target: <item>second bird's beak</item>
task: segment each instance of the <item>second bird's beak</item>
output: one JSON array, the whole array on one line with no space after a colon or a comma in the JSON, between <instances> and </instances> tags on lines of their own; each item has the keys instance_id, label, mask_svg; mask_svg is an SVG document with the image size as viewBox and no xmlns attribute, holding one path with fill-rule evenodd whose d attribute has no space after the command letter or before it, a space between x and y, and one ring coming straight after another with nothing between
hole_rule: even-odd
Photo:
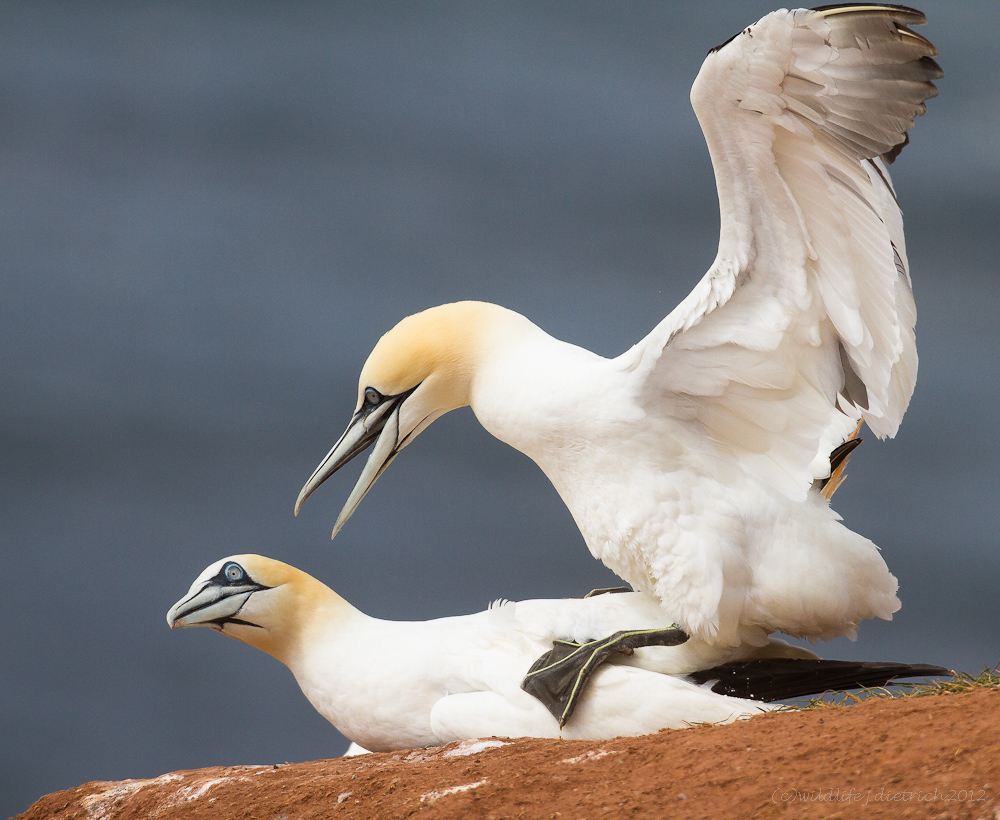
<instances>
[{"instance_id":1,"label":"second bird's beak","mask_svg":"<svg viewBox=\"0 0 1000 820\"><path fill-rule=\"evenodd\" d=\"M304 502L323 482L343 466L370 446L375 444L364 469L336 522L331 537L335 537L382 473L406 443L409 437L401 442L399 432L399 413L403 402L414 390L410 390L395 396L384 397L380 403L373 407L363 406L354 416L346 431L319 465L300 492L295 507L296 515Z\"/></svg>"}]
</instances>

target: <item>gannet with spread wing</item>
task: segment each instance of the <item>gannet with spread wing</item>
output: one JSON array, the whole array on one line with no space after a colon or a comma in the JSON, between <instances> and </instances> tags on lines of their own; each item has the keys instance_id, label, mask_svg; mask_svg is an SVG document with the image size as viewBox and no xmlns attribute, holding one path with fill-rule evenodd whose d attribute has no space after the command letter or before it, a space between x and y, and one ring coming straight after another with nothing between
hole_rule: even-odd
<instances>
[{"instance_id":1,"label":"gannet with spread wing","mask_svg":"<svg viewBox=\"0 0 1000 820\"><path fill-rule=\"evenodd\" d=\"M366 616L312 576L286 564L257 555L237 555L217 561L200 574L187 593L166 615L170 627L208 626L269 653L289 667L310 703L348 738L373 752L419 747L484 736L592 738L636 735L698 723L727 722L768 710L768 704L747 698L749 694L768 700L860 685L879 685L894 678L941 673L938 667L822 661L779 641L732 650L691 641L679 645L643 648L620 664L606 664L594 674L571 723L563 728L544 706L519 687L532 661L560 638L581 641L622 627L660 626L659 603L638 593L567 600L504 602L481 613L422 622L385 621ZM714 689L739 693L739 698L720 693Z\"/></svg>"},{"instance_id":2,"label":"gannet with spread wing","mask_svg":"<svg viewBox=\"0 0 1000 820\"><path fill-rule=\"evenodd\" d=\"M916 378L915 314L900 211L884 162L896 158L941 73L932 44L907 26L926 22L922 13L903 7L861 4L812 10L776 11L708 54L690 95L708 144L720 198L721 234L717 258L690 295L639 343L613 360L550 337L525 317L496 305L472 302L442 305L404 319L380 339L361 371L356 409L348 429L302 488L295 511L322 482L370 445L375 447L334 528L335 536L390 461L437 417L468 404L488 432L534 459L570 509L592 553L635 588L660 600L664 613L695 640L729 647L762 642L774 631L817 639L854 634L863 618L889 618L899 606L896 581L872 542L844 527L821 492L834 452L862 419L880 438L896 434Z\"/></svg>"}]
</instances>

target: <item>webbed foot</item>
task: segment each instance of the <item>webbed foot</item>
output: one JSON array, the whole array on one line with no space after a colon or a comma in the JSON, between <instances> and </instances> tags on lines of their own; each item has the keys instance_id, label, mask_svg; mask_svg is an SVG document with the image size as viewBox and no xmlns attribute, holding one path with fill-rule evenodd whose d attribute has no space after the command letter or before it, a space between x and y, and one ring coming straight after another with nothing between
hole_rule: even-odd
<instances>
[{"instance_id":1,"label":"webbed foot","mask_svg":"<svg viewBox=\"0 0 1000 820\"><path fill-rule=\"evenodd\" d=\"M591 675L612 653L631 654L637 648L649 646L674 646L686 642L689 636L675 624L667 629L622 630L606 638L581 644L564 640L554 640L552 649L543 655L533 664L520 687L541 702L557 720L561 729L571 716Z\"/></svg>"}]
</instances>

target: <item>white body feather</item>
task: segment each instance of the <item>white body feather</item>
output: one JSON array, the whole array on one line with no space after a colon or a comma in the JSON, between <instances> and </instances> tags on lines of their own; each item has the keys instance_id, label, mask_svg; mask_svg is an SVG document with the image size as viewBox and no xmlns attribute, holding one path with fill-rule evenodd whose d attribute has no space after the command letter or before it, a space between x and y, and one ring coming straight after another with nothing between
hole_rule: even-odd
<instances>
[{"instance_id":1,"label":"white body feather","mask_svg":"<svg viewBox=\"0 0 1000 820\"><path fill-rule=\"evenodd\" d=\"M417 622L398 622L373 619L357 611L318 630L287 663L309 702L347 737L372 751L424 747L477 737L553 737L598 739L642 734L701 723L724 723L770 709L766 704L716 694L677 675L753 654L754 647L726 651L691 642L679 646L641 649L625 664L606 664L591 678L571 721L563 729L541 703L519 687L531 664L552 647L555 637L589 639L623 629L662 626L662 615L657 602L633 592L582 600L513 602L478 614Z\"/></svg>"},{"instance_id":2,"label":"white body feather","mask_svg":"<svg viewBox=\"0 0 1000 820\"><path fill-rule=\"evenodd\" d=\"M697 422L645 411L634 401L630 375L619 359L607 360L552 339L523 319L525 345L510 344L511 332L474 382L472 405L479 420L492 434L530 456L541 467L568 506L593 555L638 590L657 597L664 605L659 625L675 621L700 640L729 646L763 642L770 631L823 639L854 633L858 621L871 617L889 618L899 605L895 582L873 542L847 529L817 490L799 501L750 473L724 446L706 437ZM530 407L532 424L526 424L522 408Z\"/></svg>"},{"instance_id":3,"label":"white body feather","mask_svg":"<svg viewBox=\"0 0 1000 820\"><path fill-rule=\"evenodd\" d=\"M909 401L916 376L915 317L899 209L881 155L900 143L934 89L933 47L902 24L923 21L919 13L872 11L856 6L852 12L775 11L708 56L692 91L692 101L706 135L719 187L722 228L717 260L693 292L638 345L612 361L555 340L514 313L501 321L472 381L471 406L488 431L536 460L574 515L591 552L637 589L655 595L692 637L728 645L761 641L772 631L824 639L854 632L865 617L889 618L898 607L897 585L873 543L843 526L813 484L830 474L829 454L863 418L878 436L894 435Z\"/></svg>"}]
</instances>

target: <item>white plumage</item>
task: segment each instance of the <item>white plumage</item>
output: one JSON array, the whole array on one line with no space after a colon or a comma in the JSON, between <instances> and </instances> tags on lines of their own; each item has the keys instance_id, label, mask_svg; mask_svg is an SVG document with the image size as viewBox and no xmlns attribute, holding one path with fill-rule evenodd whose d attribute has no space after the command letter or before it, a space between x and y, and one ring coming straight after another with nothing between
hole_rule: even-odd
<instances>
[{"instance_id":1,"label":"white plumage","mask_svg":"<svg viewBox=\"0 0 1000 820\"><path fill-rule=\"evenodd\" d=\"M818 489L830 472L830 453L863 419L878 436L894 436L911 396L916 376L915 315L899 207L881 156L893 160L940 75L932 45L906 26L925 22L920 12L893 6L857 5L820 10L775 11L707 56L691 94L712 157L720 199L721 235L716 261L691 294L636 346L612 360L554 339L522 316L491 304L457 302L406 318L380 340L361 373L356 413L349 428L303 488L295 510L328 476L372 443L376 446L333 532L338 531L390 461L435 418L467 403L490 433L530 456L548 476L571 511L592 553L631 584L662 602L661 626L675 620L697 641L731 647L763 643L772 631L823 639L854 632L865 617L889 618L898 607L897 584L873 543L843 526Z\"/></svg>"},{"instance_id":2,"label":"white plumage","mask_svg":"<svg viewBox=\"0 0 1000 820\"><path fill-rule=\"evenodd\" d=\"M504 602L478 614L419 622L384 621L366 616L313 577L281 562L255 555L237 555L214 563L198 576L187 594L167 612L170 627L207 626L262 649L287 664L311 704L352 741L373 752L420 747L479 737L555 737L600 739L623 735L636 735L695 724L727 722L771 709L767 704L721 695L679 677L683 673L706 669L724 661L754 657L802 657L809 654L774 640L765 648L720 649L691 641L676 647L647 647L619 664L606 664L592 677L570 724L563 729L541 703L519 687L532 662L559 638L589 639L625 627L661 626L659 604L635 592L583 599Z\"/></svg>"}]
</instances>

